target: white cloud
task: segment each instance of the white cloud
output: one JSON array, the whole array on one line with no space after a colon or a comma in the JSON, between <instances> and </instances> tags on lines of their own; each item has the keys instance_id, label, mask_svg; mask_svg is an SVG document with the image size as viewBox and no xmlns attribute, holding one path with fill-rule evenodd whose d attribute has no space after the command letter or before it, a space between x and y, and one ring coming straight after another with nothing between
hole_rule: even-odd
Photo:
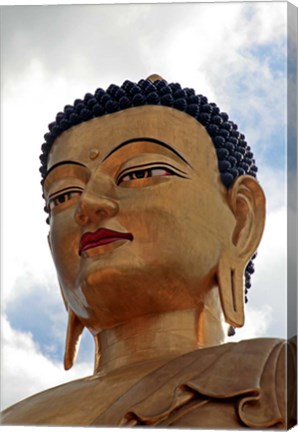
<instances>
[{"instance_id":1,"label":"white cloud","mask_svg":"<svg viewBox=\"0 0 298 432\"><path fill-rule=\"evenodd\" d=\"M287 205L287 176L286 172L285 167L280 167L280 169L272 168L261 159L260 164L260 171L258 174L258 179L263 189L266 196L266 205L268 213L269 213Z\"/></svg>"},{"instance_id":2,"label":"white cloud","mask_svg":"<svg viewBox=\"0 0 298 432\"><path fill-rule=\"evenodd\" d=\"M270 56L281 55L285 38L286 3L232 4L143 5L123 6L122 14L117 7L39 8L11 9L6 11L4 48L2 118L2 162L3 254L2 297L4 310L9 302L18 301L25 291L31 300L37 286L43 290L45 300L51 304L58 293L49 288L56 277L46 239L48 228L45 222L38 169L40 148L47 125L63 106L99 86L105 87L112 82L120 83L127 78L138 80L156 71L169 81L179 81L185 86L193 87L213 100L234 119L243 125L250 142L257 145L259 155L260 179L267 196L269 212L263 241L259 249L252 289L249 296L246 326L235 335L240 338L263 336L267 333L282 335L285 327L286 223L285 180L282 168L273 171L262 153L279 127L278 120L284 121L285 76L272 69L268 56L258 55L251 50L267 43L273 48ZM57 384L65 379L75 379L77 371L64 373L61 363L54 362L41 353L31 334L14 330L5 317L3 331L3 404L9 404L31 393ZM91 374L89 366L82 364L81 375ZM62 338L60 326L56 336Z\"/></svg>"},{"instance_id":3,"label":"white cloud","mask_svg":"<svg viewBox=\"0 0 298 432\"><path fill-rule=\"evenodd\" d=\"M228 342L232 341L233 342L239 341L245 339L249 339L261 337L264 337L272 321L273 316L271 306L266 305L256 309L252 308L248 306L246 312L246 318L244 327L240 329L236 329L236 334L231 338L227 338L226 341Z\"/></svg>"},{"instance_id":4,"label":"white cloud","mask_svg":"<svg viewBox=\"0 0 298 432\"><path fill-rule=\"evenodd\" d=\"M9 323L5 315L2 320L2 346L1 369L2 369L1 390L2 395L1 399L2 409L28 396L65 382L87 376L92 374L93 367L92 363L81 363L77 369L75 366L71 370L66 372L63 368L62 362L53 362L43 355L36 346L30 333L26 333L14 330Z\"/></svg>"}]
</instances>

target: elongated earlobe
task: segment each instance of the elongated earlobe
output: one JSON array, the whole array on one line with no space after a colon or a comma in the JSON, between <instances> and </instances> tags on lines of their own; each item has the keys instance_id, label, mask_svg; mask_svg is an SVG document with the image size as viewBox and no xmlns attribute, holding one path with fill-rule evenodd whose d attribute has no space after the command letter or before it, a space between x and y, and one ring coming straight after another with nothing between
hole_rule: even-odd
<instances>
[{"instance_id":1,"label":"elongated earlobe","mask_svg":"<svg viewBox=\"0 0 298 432\"><path fill-rule=\"evenodd\" d=\"M234 261L224 255L220 258L218 270L218 282L222 307L226 322L235 327L242 327L244 324L244 300L243 277L244 268L242 268L241 264Z\"/></svg>"},{"instance_id":2,"label":"elongated earlobe","mask_svg":"<svg viewBox=\"0 0 298 432\"><path fill-rule=\"evenodd\" d=\"M78 318L74 313L68 305L68 320L66 340L65 348L64 363L64 367L66 370L70 369L73 365L78 349L80 337L84 329L84 326Z\"/></svg>"},{"instance_id":3,"label":"elongated earlobe","mask_svg":"<svg viewBox=\"0 0 298 432\"><path fill-rule=\"evenodd\" d=\"M85 326L81 322L72 310L69 305L64 295L63 290L59 280L60 289L64 304L67 310L68 314L68 319L66 339L65 345L64 364L65 370L68 370L73 366L75 359L79 346L80 338ZM48 243L52 254L52 247L51 242L50 235L48 235Z\"/></svg>"},{"instance_id":4,"label":"elongated earlobe","mask_svg":"<svg viewBox=\"0 0 298 432\"><path fill-rule=\"evenodd\" d=\"M94 369L94 373L96 373L98 372L100 367L101 351L100 339L99 335L95 335L97 336L94 336L95 350L95 358Z\"/></svg>"}]
</instances>

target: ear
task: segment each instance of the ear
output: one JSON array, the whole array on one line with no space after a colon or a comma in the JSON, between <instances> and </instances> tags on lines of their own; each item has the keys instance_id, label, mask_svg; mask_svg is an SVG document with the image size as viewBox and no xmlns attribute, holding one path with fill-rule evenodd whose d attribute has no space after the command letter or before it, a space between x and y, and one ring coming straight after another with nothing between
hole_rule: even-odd
<instances>
[{"instance_id":1,"label":"ear","mask_svg":"<svg viewBox=\"0 0 298 432\"><path fill-rule=\"evenodd\" d=\"M233 235L233 244L237 251L240 258L248 261L256 250L262 237L265 223L265 204L266 202L264 193L258 181L253 177L246 175L239 177L228 191L228 198L229 204L236 218L236 226Z\"/></svg>"},{"instance_id":2,"label":"ear","mask_svg":"<svg viewBox=\"0 0 298 432\"><path fill-rule=\"evenodd\" d=\"M248 262L255 252L260 242L263 232L265 221L265 196L261 187L255 178L246 175L238 177L228 191L228 203L235 217L236 222L230 243L223 250L220 259L218 269L218 281L222 306L226 321L231 325L235 327L241 327L244 323L244 293L243 282L245 269Z\"/></svg>"},{"instance_id":3,"label":"ear","mask_svg":"<svg viewBox=\"0 0 298 432\"><path fill-rule=\"evenodd\" d=\"M73 365L78 349L80 338L82 333L84 329L84 326L69 306L68 307L68 320L66 340L65 348L64 363L64 367L66 370L70 369Z\"/></svg>"}]
</instances>

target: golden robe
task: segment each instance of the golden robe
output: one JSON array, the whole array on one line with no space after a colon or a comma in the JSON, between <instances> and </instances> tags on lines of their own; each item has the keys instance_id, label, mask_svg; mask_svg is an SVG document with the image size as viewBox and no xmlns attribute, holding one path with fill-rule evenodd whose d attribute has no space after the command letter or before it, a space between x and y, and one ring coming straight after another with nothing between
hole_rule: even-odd
<instances>
[{"instance_id":1,"label":"golden robe","mask_svg":"<svg viewBox=\"0 0 298 432\"><path fill-rule=\"evenodd\" d=\"M171 361L148 374L133 385L123 394L115 399L106 410L98 415L95 404L87 404L86 395L79 391L71 403L71 383L56 388L65 388L65 406L59 402L54 413L49 412L47 403L55 397L55 389L48 390L24 400L4 411L2 417L2 424L40 424L65 425L65 415L74 416L77 426L151 426L155 427L236 429L250 427L260 429L268 428L285 429L296 424L296 346L294 342L288 343L278 339L263 338L231 343L209 348L199 349L179 357ZM85 385L87 378L73 383ZM87 413L84 403L91 408ZM92 399L92 391L91 385L89 395ZM66 405L69 412L64 413ZM83 417L88 417L87 424Z\"/></svg>"}]
</instances>

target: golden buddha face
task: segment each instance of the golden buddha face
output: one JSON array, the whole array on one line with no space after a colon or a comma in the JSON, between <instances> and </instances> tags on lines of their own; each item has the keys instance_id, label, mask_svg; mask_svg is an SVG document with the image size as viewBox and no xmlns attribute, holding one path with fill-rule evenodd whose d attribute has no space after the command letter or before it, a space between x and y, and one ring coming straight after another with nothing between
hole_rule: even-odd
<instances>
[{"instance_id":1,"label":"golden buddha face","mask_svg":"<svg viewBox=\"0 0 298 432\"><path fill-rule=\"evenodd\" d=\"M81 321L95 334L101 330L141 315L195 307L204 297L207 291L215 285L215 276L221 252L231 240L236 222L227 200L227 190L221 183L214 146L206 130L194 119L186 114L171 108L158 106L145 106L130 109L88 121L65 131L54 143L49 156L48 172L44 185L44 192L50 211L50 228L49 241L64 298Z\"/></svg>"}]
</instances>

